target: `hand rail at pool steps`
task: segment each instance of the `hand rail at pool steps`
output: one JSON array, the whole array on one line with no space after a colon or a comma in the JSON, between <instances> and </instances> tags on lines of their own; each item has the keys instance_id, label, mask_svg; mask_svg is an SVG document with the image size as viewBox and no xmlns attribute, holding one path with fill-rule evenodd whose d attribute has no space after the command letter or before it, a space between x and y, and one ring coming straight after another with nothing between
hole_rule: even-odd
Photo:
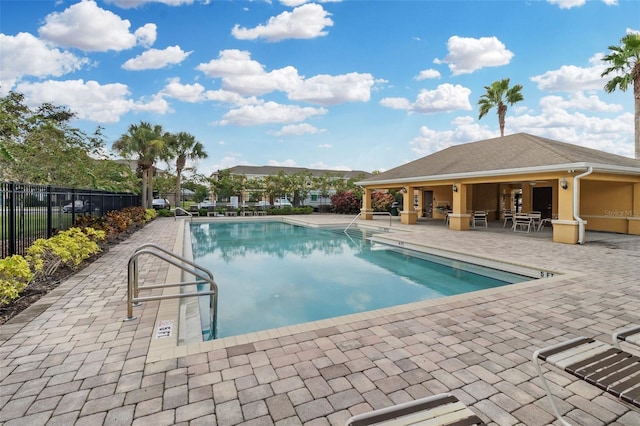
<instances>
[{"instance_id":1,"label":"hand rail at pool steps","mask_svg":"<svg viewBox=\"0 0 640 426\"><path fill-rule=\"evenodd\" d=\"M151 243L147 243L138 247L131 256L128 263L127 308L127 316L123 321L129 321L137 319L133 314L133 306L139 306L140 302L158 300L163 300L175 298L194 297L210 295L210 309L211 329L213 338L216 338L217 319L218 288L210 271L156 244ZM174 266L186 272L195 276L196 281L165 284L147 285L143 287L139 288L138 258L144 254L148 254L157 257ZM209 284L209 291L200 291L170 295L139 297L139 290L201 284L205 282Z\"/></svg>"},{"instance_id":2,"label":"hand rail at pool steps","mask_svg":"<svg viewBox=\"0 0 640 426\"><path fill-rule=\"evenodd\" d=\"M390 219L390 223L389 226L391 227L392 216L390 212L373 212L370 214L375 215L388 215ZM344 232L346 233L348 230L353 224L361 215L362 213L360 212L350 223L345 229Z\"/></svg>"},{"instance_id":3,"label":"hand rail at pool steps","mask_svg":"<svg viewBox=\"0 0 640 426\"><path fill-rule=\"evenodd\" d=\"M183 212L186 216L189 216L191 222L193 218L193 214L190 212L180 207L176 207L175 210L174 217L174 221L177 220L178 215L177 214L178 210L179 211Z\"/></svg>"}]
</instances>

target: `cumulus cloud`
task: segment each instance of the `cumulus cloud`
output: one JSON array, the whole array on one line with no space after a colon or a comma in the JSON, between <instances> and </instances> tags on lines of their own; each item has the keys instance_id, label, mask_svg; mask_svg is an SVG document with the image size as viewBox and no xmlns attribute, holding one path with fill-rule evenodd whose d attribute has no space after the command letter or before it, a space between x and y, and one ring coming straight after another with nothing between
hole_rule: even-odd
<instances>
[{"instance_id":1,"label":"cumulus cloud","mask_svg":"<svg viewBox=\"0 0 640 426\"><path fill-rule=\"evenodd\" d=\"M305 80L300 80L298 84L289 93L289 99L299 101L303 101L328 106L348 102L364 102L369 101L372 88L375 82L373 76L367 73L347 73L349 74L335 76L327 75L318 75Z\"/></svg>"},{"instance_id":2,"label":"cumulus cloud","mask_svg":"<svg viewBox=\"0 0 640 426\"><path fill-rule=\"evenodd\" d=\"M414 78L419 81L427 79L436 79L441 77L441 73L438 71L434 69L426 69L428 70L423 70Z\"/></svg>"},{"instance_id":3,"label":"cumulus cloud","mask_svg":"<svg viewBox=\"0 0 640 426\"><path fill-rule=\"evenodd\" d=\"M168 111L168 103L156 95L149 101L136 102L128 98L130 94L127 86L119 83L102 85L95 81L68 80L66 81L48 81L40 83L23 83L18 85L17 90L25 95L31 104L41 104L47 102L67 106L71 111L76 113L78 118L101 123L113 123L118 122L121 116L131 111L151 111L157 113L164 113Z\"/></svg>"},{"instance_id":4,"label":"cumulus cloud","mask_svg":"<svg viewBox=\"0 0 640 426\"><path fill-rule=\"evenodd\" d=\"M305 79L299 75L297 70L292 66L266 71L263 65L252 59L249 52L233 49L221 51L218 58L198 65L197 69L211 78L220 78L223 90L234 92L244 96L255 96L262 95L275 91L280 91L286 93L289 99L328 106L348 102L365 102L370 100L371 91L376 81L372 75L367 73L350 73L336 76L326 75L319 75Z\"/></svg>"},{"instance_id":5,"label":"cumulus cloud","mask_svg":"<svg viewBox=\"0 0 640 426\"><path fill-rule=\"evenodd\" d=\"M160 69L172 64L176 64L181 62L189 56L192 52L185 52L177 45L175 46L170 46L163 50L155 49L151 49L134 58L127 60L122 66L123 69L136 71L150 69Z\"/></svg>"},{"instance_id":6,"label":"cumulus cloud","mask_svg":"<svg viewBox=\"0 0 640 426\"><path fill-rule=\"evenodd\" d=\"M329 18L330 14L320 5L315 3L310 3L297 7L291 12L286 11L275 17L271 17L267 23L253 28L244 28L237 25L232 29L232 35L238 39L245 40L253 40L261 38L271 42L275 42L287 39L309 39L327 35L329 33L324 29L333 25L333 21Z\"/></svg>"},{"instance_id":7,"label":"cumulus cloud","mask_svg":"<svg viewBox=\"0 0 640 426\"><path fill-rule=\"evenodd\" d=\"M506 48L504 44L495 37L483 37L478 39L455 36L451 36L448 41L447 46L449 52L443 60L436 59L434 63L447 63L453 75L468 74L485 67L493 67L505 65L509 63L514 54Z\"/></svg>"},{"instance_id":8,"label":"cumulus cloud","mask_svg":"<svg viewBox=\"0 0 640 426\"><path fill-rule=\"evenodd\" d=\"M586 0L546 0L551 4L558 5L560 9L569 9L575 7L579 7L583 6L586 2Z\"/></svg>"},{"instance_id":9,"label":"cumulus cloud","mask_svg":"<svg viewBox=\"0 0 640 426\"><path fill-rule=\"evenodd\" d=\"M49 76L58 77L82 68L91 62L87 59L78 57L69 52L65 52L47 45L29 33L19 33L15 36L0 34L0 44L2 48L2 55L0 59L0 92L7 93L25 76L31 76L40 78Z\"/></svg>"},{"instance_id":10,"label":"cumulus cloud","mask_svg":"<svg viewBox=\"0 0 640 426\"><path fill-rule=\"evenodd\" d=\"M435 90L421 90L414 103L410 103L406 98L385 98L379 103L383 106L395 109L404 109L410 112L425 114L444 112L449 112L459 110L471 110L472 107L469 101L471 90L460 85L454 85L447 83L438 86Z\"/></svg>"},{"instance_id":11,"label":"cumulus cloud","mask_svg":"<svg viewBox=\"0 0 640 426\"><path fill-rule=\"evenodd\" d=\"M194 3L194 0L107 0L107 3L112 3L124 9L136 8L141 6L147 3L159 3L164 4L169 6L173 6L188 5Z\"/></svg>"},{"instance_id":12,"label":"cumulus cloud","mask_svg":"<svg viewBox=\"0 0 640 426\"><path fill-rule=\"evenodd\" d=\"M239 108L228 111L223 118L218 124L223 125L229 125L248 126L272 123L292 123L301 122L313 116L326 114L327 110L323 108L302 107L291 105L284 105L273 102L268 102L258 105L246 105Z\"/></svg>"},{"instance_id":13,"label":"cumulus cloud","mask_svg":"<svg viewBox=\"0 0 640 426\"><path fill-rule=\"evenodd\" d=\"M119 51L131 48L140 41L142 45L147 46L155 40L155 24L147 24L132 34L129 29L131 25L129 21L121 18L115 14L99 7L94 0L87 0L72 5L62 12L49 14L45 19L45 24L39 28L39 34L42 39L52 42L58 45L77 48L86 51L107 51L112 50Z\"/></svg>"},{"instance_id":14,"label":"cumulus cloud","mask_svg":"<svg viewBox=\"0 0 640 426\"><path fill-rule=\"evenodd\" d=\"M603 88L607 79L600 76L607 66L602 60L603 54L598 54L589 59L591 66L585 68L572 65L566 65L557 70L549 71L543 74L532 77L531 80L536 83L540 90L557 91L572 92L586 90L598 90Z\"/></svg>"},{"instance_id":15,"label":"cumulus cloud","mask_svg":"<svg viewBox=\"0 0 640 426\"><path fill-rule=\"evenodd\" d=\"M281 0L280 3L286 6L290 7L294 7L299 6L303 4L308 3L312 1L315 3L331 3L340 2L343 0Z\"/></svg>"},{"instance_id":16,"label":"cumulus cloud","mask_svg":"<svg viewBox=\"0 0 640 426\"><path fill-rule=\"evenodd\" d=\"M457 118L451 123L453 130L447 130L441 131L430 129L427 125L420 128L419 135L410 142L412 152L418 157L422 157L452 146L476 140L481 140L494 137L499 136L499 132L490 131L487 126L481 126L471 117L466 116Z\"/></svg>"},{"instance_id":17,"label":"cumulus cloud","mask_svg":"<svg viewBox=\"0 0 640 426\"><path fill-rule=\"evenodd\" d=\"M181 84L179 78L172 78L162 91L161 93L165 96L187 102L197 102L202 100L202 96L205 91L205 87L198 83L192 84Z\"/></svg>"},{"instance_id":18,"label":"cumulus cloud","mask_svg":"<svg viewBox=\"0 0 640 426\"><path fill-rule=\"evenodd\" d=\"M327 129L320 129L307 123L302 123L300 124L295 124L283 126L279 131L268 133L278 136L300 136L306 134L317 134L324 133Z\"/></svg>"}]
</instances>

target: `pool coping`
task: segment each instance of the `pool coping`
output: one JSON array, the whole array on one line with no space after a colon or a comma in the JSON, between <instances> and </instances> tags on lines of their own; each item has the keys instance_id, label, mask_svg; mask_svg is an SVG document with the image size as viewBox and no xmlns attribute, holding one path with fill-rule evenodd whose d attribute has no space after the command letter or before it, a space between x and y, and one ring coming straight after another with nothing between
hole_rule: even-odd
<instances>
[{"instance_id":1,"label":"pool coping","mask_svg":"<svg viewBox=\"0 0 640 426\"><path fill-rule=\"evenodd\" d=\"M479 260L490 264L510 265L515 268L540 271L548 271L552 276L522 282L463 294L416 302L315 321L228 337L202 342L179 344L179 334L176 329L187 326L180 323L181 298L161 300L154 324L154 334L151 339L145 363L172 359L260 341L314 331L330 327L334 327L371 319L435 307L472 299L490 297L498 299L511 297L513 292L551 284L556 286L573 283L575 279L587 275L578 271L562 270L500 259L489 256L470 256L459 250L443 249L427 244L411 243L403 242L401 234L407 235L407 231L377 226L358 225L363 228L385 229L391 232L383 237L376 236L388 243L413 250L429 252L437 251L446 252L454 257ZM179 225L173 252L182 255L189 256L188 235L186 229L187 221L183 220ZM258 220L280 221L318 228L325 227L335 227L336 223L325 226L285 217L270 217L262 218L241 217L223 220L228 222ZM170 266L165 283L173 283L182 281L182 271L174 266ZM168 323L177 325L169 335L161 335L158 331ZM181 289L175 287L169 287L163 290L163 295L177 294ZM197 325L200 330L200 321L198 313ZM195 322L195 315L190 319Z\"/></svg>"}]
</instances>

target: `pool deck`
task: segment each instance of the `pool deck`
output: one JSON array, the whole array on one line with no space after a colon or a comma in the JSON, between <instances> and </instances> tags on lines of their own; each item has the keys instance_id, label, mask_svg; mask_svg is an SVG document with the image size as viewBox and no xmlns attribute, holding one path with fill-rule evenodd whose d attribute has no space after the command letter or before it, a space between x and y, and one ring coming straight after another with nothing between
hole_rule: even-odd
<instances>
[{"instance_id":1,"label":"pool deck","mask_svg":"<svg viewBox=\"0 0 640 426\"><path fill-rule=\"evenodd\" d=\"M560 273L551 278L398 307L197 345L176 346L174 338L157 338L157 322L178 305L153 300L135 308L136 320L125 322L127 263L135 248L151 242L176 251L182 245L184 221L160 217L110 250L96 262L64 281L58 288L0 328L0 424L10 425L301 425L342 425L355 414L449 390L489 424L535 426L555 423L530 357L535 349L580 335L608 341L612 330L640 322L640 237L588 232L586 245L552 244L549 230L529 234L512 232L495 223L488 228L461 232L447 230L439 220L406 227L393 218L391 239L413 246L421 246ZM640 413L590 385L552 369L547 375L562 410L573 423L583 425L640 425ZM176 269L152 256L140 257L140 285L171 281ZM350 216L314 215L289 218L320 226L350 222ZM389 218L378 217L373 221L357 222L389 228Z\"/></svg>"}]
</instances>

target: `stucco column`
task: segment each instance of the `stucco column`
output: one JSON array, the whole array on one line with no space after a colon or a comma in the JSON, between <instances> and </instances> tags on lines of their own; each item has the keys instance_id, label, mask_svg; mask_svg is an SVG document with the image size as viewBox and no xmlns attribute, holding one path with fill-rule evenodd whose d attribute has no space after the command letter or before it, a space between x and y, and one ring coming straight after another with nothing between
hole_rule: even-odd
<instances>
[{"instance_id":1,"label":"stucco column","mask_svg":"<svg viewBox=\"0 0 640 426\"><path fill-rule=\"evenodd\" d=\"M403 197L403 209L400 214L401 223L409 225L417 223L417 213L415 210L413 202L414 198L414 187L408 186L404 188L406 188L406 192Z\"/></svg>"},{"instance_id":2,"label":"stucco column","mask_svg":"<svg viewBox=\"0 0 640 426\"><path fill-rule=\"evenodd\" d=\"M372 194L373 190L370 188L365 188L362 200L361 218L365 220L372 220L373 218L372 198Z\"/></svg>"},{"instance_id":3,"label":"stucco column","mask_svg":"<svg viewBox=\"0 0 640 426\"><path fill-rule=\"evenodd\" d=\"M467 195L468 185L458 183L454 183L456 190L452 190L453 213L450 215L449 224L449 228L453 230L458 230L462 231L470 229L470 221L471 215L467 213Z\"/></svg>"},{"instance_id":4,"label":"stucco column","mask_svg":"<svg viewBox=\"0 0 640 426\"><path fill-rule=\"evenodd\" d=\"M553 242L572 244L577 244L579 237L579 225L573 216L574 204L574 182L572 177L566 177L568 186L565 190L558 185L557 194L558 192L558 220L552 220L553 228Z\"/></svg>"},{"instance_id":5,"label":"stucco column","mask_svg":"<svg viewBox=\"0 0 640 426\"><path fill-rule=\"evenodd\" d=\"M628 233L632 235L640 235L640 183L633 184L632 203L632 211L630 216L628 219Z\"/></svg>"}]
</instances>

